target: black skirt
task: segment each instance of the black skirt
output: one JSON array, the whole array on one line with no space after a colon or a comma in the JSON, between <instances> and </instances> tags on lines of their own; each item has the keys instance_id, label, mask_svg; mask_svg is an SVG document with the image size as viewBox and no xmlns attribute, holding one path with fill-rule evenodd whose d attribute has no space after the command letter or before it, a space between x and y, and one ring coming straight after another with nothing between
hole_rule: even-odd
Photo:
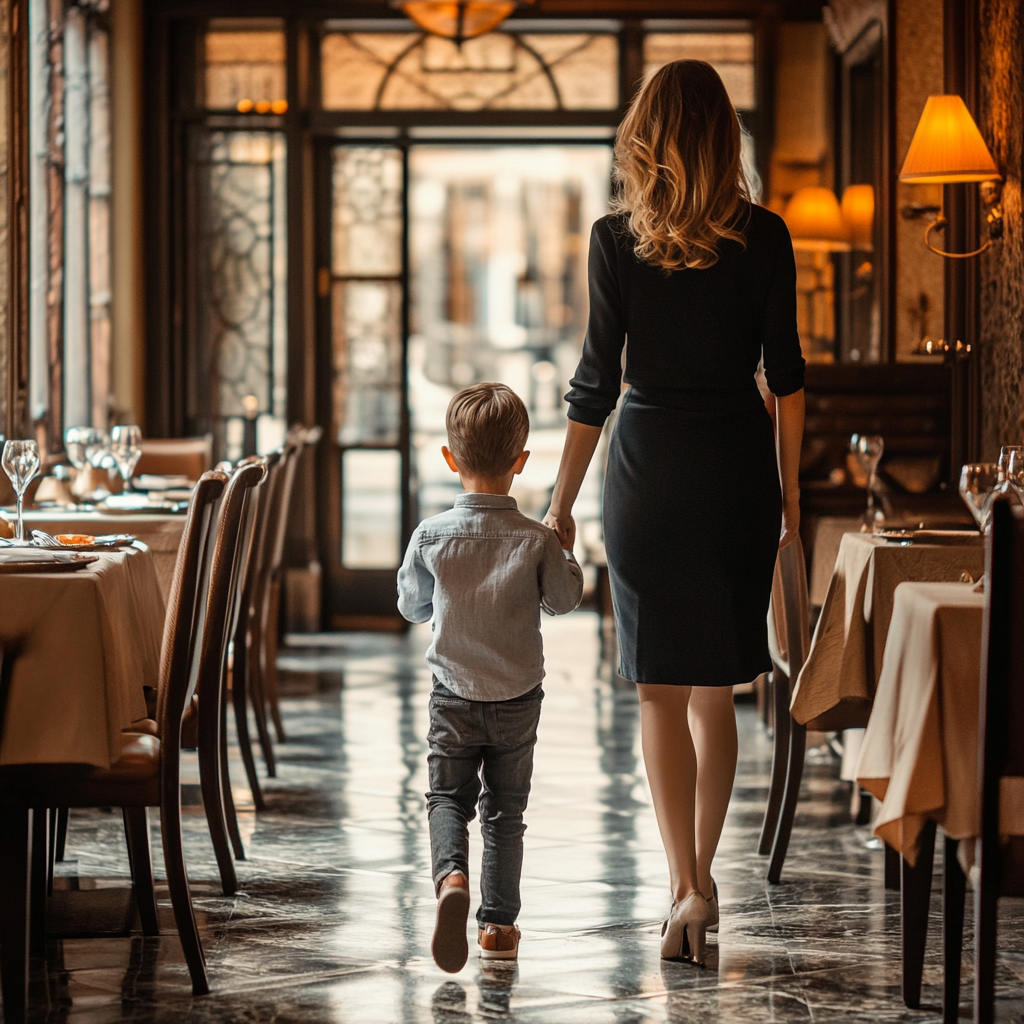
<instances>
[{"instance_id":1,"label":"black skirt","mask_svg":"<svg viewBox=\"0 0 1024 1024\"><path fill-rule=\"evenodd\" d=\"M767 639L767 615L781 526L782 504L773 425L755 390L734 401L676 392L642 392L632 387L625 395L611 440L604 495L604 531L620 653L620 675L637 683L704 686L725 686L749 682L771 668Z\"/></svg>"}]
</instances>

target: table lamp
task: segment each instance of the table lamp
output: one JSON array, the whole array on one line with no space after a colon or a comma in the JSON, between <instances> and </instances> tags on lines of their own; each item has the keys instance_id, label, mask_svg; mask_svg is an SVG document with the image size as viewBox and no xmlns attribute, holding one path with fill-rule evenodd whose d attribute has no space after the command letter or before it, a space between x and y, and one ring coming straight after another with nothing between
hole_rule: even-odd
<instances>
[{"instance_id":1,"label":"table lamp","mask_svg":"<svg viewBox=\"0 0 1024 1024\"><path fill-rule=\"evenodd\" d=\"M792 236L794 249L824 252L850 251L850 233L835 195L829 188L811 186L798 189L788 202L783 215Z\"/></svg>"}]
</instances>

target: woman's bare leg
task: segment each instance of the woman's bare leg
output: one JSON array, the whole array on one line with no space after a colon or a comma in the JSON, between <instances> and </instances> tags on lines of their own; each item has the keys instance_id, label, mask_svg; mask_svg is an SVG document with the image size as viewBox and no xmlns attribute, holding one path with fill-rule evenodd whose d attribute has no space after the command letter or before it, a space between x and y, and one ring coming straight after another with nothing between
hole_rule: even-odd
<instances>
[{"instance_id":1,"label":"woman's bare leg","mask_svg":"<svg viewBox=\"0 0 1024 1024\"><path fill-rule=\"evenodd\" d=\"M679 902L699 888L695 825L698 764L688 722L688 704L691 697L691 686L637 684L640 703L642 748L655 811L669 866L671 887L674 901Z\"/></svg>"},{"instance_id":2,"label":"woman's bare leg","mask_svg":"<svg viewBox=\"0 0 1024 1024\"><path fill-rule=\"evenodd\" d=\"M696 866L699 889L709 899L712 894L711 866L717 849L732 793L737 760L738 744L732 686L716 687L693 687L688 705L689 730L697 763L695 817Z\"/></svg>"}]
</instances>

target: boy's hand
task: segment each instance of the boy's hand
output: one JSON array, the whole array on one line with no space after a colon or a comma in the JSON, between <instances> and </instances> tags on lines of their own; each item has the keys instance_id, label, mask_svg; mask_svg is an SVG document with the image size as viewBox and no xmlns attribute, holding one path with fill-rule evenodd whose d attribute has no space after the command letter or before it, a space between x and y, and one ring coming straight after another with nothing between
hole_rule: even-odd
<instances>
[{"instance_id":1,"label":"boy's hand","mask_svg":"<svg viewBox=\"0 0 1024 1024\"><path fill-rule=\"evenodd\" d=\"M574 547L576 527L573 517L569 515L557 517L549 510L542 521L545 525L554 530L563 549L571 552Z\"/></svg>"}]
</instances>

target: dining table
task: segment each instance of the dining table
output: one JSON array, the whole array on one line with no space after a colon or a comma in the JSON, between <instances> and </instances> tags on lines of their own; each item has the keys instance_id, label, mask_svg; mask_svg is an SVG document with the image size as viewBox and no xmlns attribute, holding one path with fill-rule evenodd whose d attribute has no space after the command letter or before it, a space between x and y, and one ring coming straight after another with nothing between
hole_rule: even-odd
<instances>
[{"instance_id":1,"label":"dining table","mask_svg":"<svg viewBox=\"0 0 1024 1024\"><path fill-rule=\"evenodd\" d=\"M10 663L0 739L0 764L77 763L106 768L120 755L122 731L148 715L143 686L157 687L166 604L157 579L154 555L146 545L138 542L115 551L95 553L95 561L73 572L24 571L0 573L0 648Z\"/></svg>"},{"instance_id":2,"label":"dining table","mask_svg":"<svg viewBox=\"0 0 1024 1024\"><path fill-rule=\"evenodd\" d=\"M25 511L26 534L35 529L51 534L86 534L91 535L128 534L145 543L152 555L156 579L164 601L168 598L186 518L185 513L150 512L146 511L116 512L95 510L83 511L73 509L52 508Z\"/></svg>"},{"instance_id":3,"label":"dining table","mask_svg":"<svg viewBox=\"0 0 1024 1024\"><path fill-rule=\"evenodd\" d=\"M881 670L896 589L904 582L957 582L965 578L975 582L984 572L984 548L981 535L968 533L939 542L898 540L868 534L844 533L807 660L798 678L790 706L794 720L811 728L828 731L862 728L867 724Z\"/></svg>"}]
</instances>

